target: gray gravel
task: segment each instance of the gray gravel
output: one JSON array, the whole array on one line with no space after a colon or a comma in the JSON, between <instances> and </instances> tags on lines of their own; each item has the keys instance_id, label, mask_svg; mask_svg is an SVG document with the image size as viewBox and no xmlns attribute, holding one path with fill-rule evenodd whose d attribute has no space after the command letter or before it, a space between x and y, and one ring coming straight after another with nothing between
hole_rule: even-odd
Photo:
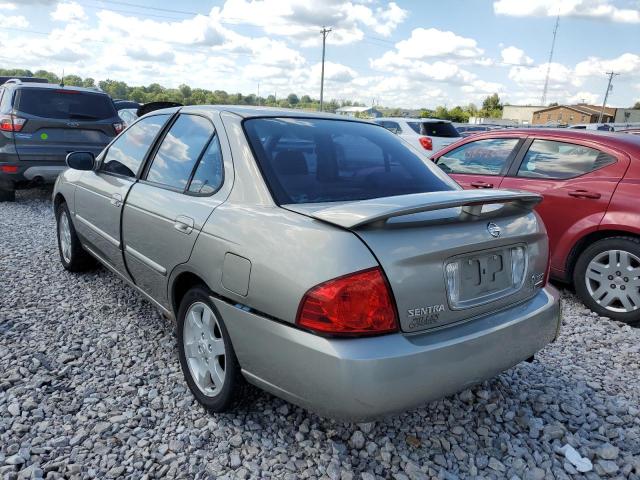
<instances>
[{"instance_id":1,"label":"gray gravel","mask_svg":"<svg viewBox=\"0 0 640 480\"><path fill-rule=\"evenodd\" d=\"M48 189L20 193L16 204L0 204L0 478L250 478L409 479L502 478L517 479L570 478L640 478L640 331L590 314L570 293L565 293L565 326L559 341L543 350L532 364L522 364L475 388L397 416L366 424L346 424L327 420L264 393L255 390L235 414L211 416L196 404L186 387L178 364L174 326L118 279L102 268L85 275L68 274L59 264ZM564 456L571 445L591 470L583 474Z\"/></svg>"}]
</instances>

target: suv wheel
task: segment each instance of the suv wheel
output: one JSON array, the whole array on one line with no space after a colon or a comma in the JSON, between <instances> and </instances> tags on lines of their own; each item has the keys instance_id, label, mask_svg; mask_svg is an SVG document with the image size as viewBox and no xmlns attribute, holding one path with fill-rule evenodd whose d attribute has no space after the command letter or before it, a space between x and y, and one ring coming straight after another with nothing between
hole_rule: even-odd
<instances>
[{"instance_id":1,"label":"suv wheel","mask_svg":"<svg viewBox=\"0 0 640 480\"><path fill-rule=\"evenodd\" d=\"M66 203L61 203L56 210L57 228L57 235L60 258L62 264L65 269L74 272L78 272L87 270L95 265L94 259L83 248L77 235Z\"/></svg>"},{"instance_id":2,"label":"suv wheel","mask_svg":"<svg viewBox=\"0 0 640 480\"><path fill-rule=\"evenodd\" d=\"M632 237L613 237L597 241L590 246L580 255L574 270L574 283L577 293L585 304L598 314L620 321L632 324L640 321L640 240Z\"/></svg>"},{"instance_id":3,"label":"suv wheel","mask_svg":"<svg viewBox=\"0 0 640 480\"><path fill-rule=\"evenodd\" d=\"M0 188L0 202L14 202L15 200L15 190L11 189L6 189Z\"/></svg>"},{"instance_id":4,"label":"suv wheel","mask_svg":"<svg viewBox=\"0 0 640 480\"><path fill-rule=\"evenodd\" d=\"M199 403L212 413L219 413L230 409L239 398L244 382L231 341L222 318L210 299L211 291L201 286L193 288L186 293L180 304L177 321L179 359L187 384Z\"/></svg>"}]
</instances>

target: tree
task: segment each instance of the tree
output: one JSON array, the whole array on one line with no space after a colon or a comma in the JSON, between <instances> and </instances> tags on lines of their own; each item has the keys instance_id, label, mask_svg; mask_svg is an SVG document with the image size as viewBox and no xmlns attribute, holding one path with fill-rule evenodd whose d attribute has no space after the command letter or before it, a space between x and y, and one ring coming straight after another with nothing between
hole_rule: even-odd
<instances>
[{"instance_id":1,"label":"tree","mask_svg":"<svg viewBox=\"0 0 640 480\"><path fill-rule=\"evenodd\" d=\"M303 95L300 100L300 102L304 104L308 104L312 103L312 100L309 95Z\"/></svg>"},{"instance_id":2,"label":"tree","mask_svg":"<svg viewBox=\"0 0 640 480\"><path fill-rule=\"evenodd\" d=\"M178 88L183 98L187 99L191 97L192 93L192 90L190 86L183 84L178 87Z\"/></svg>"},{"instance_id":3,"label":"tree","mask_svg":"<svg viewBox=\"0 0 640 480\"><path fill-rule=\"evenodd\" d=\"M496 118L500 118L502 114L503 106L500 102L498 94L494 93L493 95L487 96L483 102L481 111L478 113L483 117Z\"/></svg>"},{"instance_id":4,"label":"tree","mask_svg":"<svg viewBox=\"0 0 640 480\"><path fill-rule=\"evenodd\" d=\"M70 86L80 86L80 87L84 86L83 79L80 77L76 75L69 75L64 77L64 84Z\"/></svg>"},{"instance_id":5,"label":"tree","mask_svg":"<svg viewBox=\"0 0 640 480\"><path fill-rule=\"evenodd\" d=\"M296 105L299 103L299 99L297 95L293 93L292 93L288 95L287 100L290 106L291 105Z\"/></svg>"},{"instance_id":6,"label":"tree","mask_svg":"<svg viewBox=\"0 0 640 480\"><path fill-rule=\"evenodd\" d=\"M635 109L640 109L640 101L637 101L632 108Z\"/></svg>"},{"instance_id":7,"label":"tree","mask_svg":"<svg viewBox=\"0 0 640 480\"><path fill-rule=\"evenodd\" d=\"M554 107L559 105L559 103L557 102L552 102L550 103L549 103L548 107Z\"/></svg>"}]
</instances>

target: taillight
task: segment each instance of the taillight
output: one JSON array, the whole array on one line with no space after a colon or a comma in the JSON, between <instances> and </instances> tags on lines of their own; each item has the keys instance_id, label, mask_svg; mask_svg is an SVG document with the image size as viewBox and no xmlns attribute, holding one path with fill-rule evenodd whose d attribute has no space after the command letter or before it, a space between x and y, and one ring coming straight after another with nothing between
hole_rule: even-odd
<instances>
[{"instance_id":1,"label":"taillight","mask_svg":"<svg viewBox=\"0 0 640 480\"><path fill-rule=\"evenodd\" d=\"M316 332L332 335L353 336L375 335L398 331L398 323L396 310L390 289L380 268L373 268L334 279L318 285L307 292L301 301L296 322L300 326Z\"/></svg>"},{"instance_id":2,"label":"taillight","mask_svg":"<svg viewBox=\"0 0 640 480\"><path fill-rule=\"evenodd\" d=\"M431 150L433 149L433 145L432 140L430 137L424 137L424 136L419 138L419 141L423 148L427 150Z\"/></svg>"},{"instance_id":3,"label":"taillight","mask_svg":"<svg viewBox=\"0 0 640 480\"><path fill-rule=\"evenodd\" d=\"M0 130L10 132L20 132L27 120L11 115L2 115L0 118Z\"/></svg>"},{"instance_id":4,"label":"taillight","mask_svg":"<svg viewBox=\"0 0 640 480\"><path fill-rule=\"evenodd\" d=\"M124 124L122 123L113 123L113 126L116 134L118 134L123 131L124 127Z\"/></svg>"},{"instance_id":5,"label":"taillight","mask_svg":"<svg viewBox=\"0 0 640 480\"><path fill-rule=\"evenodd\" d=\"M18 167L13 165L0 165L0 172L5 173L17 173L18 169Z\"/></svg>"}]
</instances>

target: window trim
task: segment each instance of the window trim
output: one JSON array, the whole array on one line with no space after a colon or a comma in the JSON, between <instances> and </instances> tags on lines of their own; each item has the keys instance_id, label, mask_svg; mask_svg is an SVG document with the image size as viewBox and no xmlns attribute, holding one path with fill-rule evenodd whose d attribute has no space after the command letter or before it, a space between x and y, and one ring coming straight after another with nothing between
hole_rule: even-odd
<instances>
[{"instance_id":1,"label":"window trim","mask_svg":"<svg viewBox=\"0 0 640 480\"><path fill-rule=\"evenodd\" d=\"M173 122L173 118L177 112L172 113L160 113L139 118L125 129L121 134L116 136L99 155L99 160L93 173L113 176L117 178L128 179L135 182L140 180L140 176L147 162L150 153L156 146L159 136L163 134L167 126ZM113 172L109 172L102 169L105 158L114 143L131 128L139 122L145 119L159 116L168 116L168 119L156 135L150 145L134 177L124 175Z\"/></svg>"},{"instance_id":2,"label":"window trim","mask_svg":"<svg viewBox=\"0 0 640 480\"><path fill-rule=\"evenodd\" d=\"M506 159L502 168L499 173L495 174L483 173L468 173L444 172L448 175L476 175L492 177L502 177L507 176L507 174L511 169L515 159L517 158L526 140L526 137L514 136L499 136L501 137L476 138L442 154L435 159L434 163L437 165L441 158L451 152L470 144L482 141L491 140L517 140L517 141L509 155Z\"/></svg>"},{"instance_id":3,"label":"window trim","mask_svg":"<svg viewBox=\"0 0 640 480\"><path fill-rule=\"evenodd\" d=\"M528 137L527 141L522 145L520 153L513 163L507 175L510 178L515 178L522 179L561 182L576 179L608 167L615 165L620 161L619 155L613 152L609 149L604 149L590 145L573 141L568 141L562 138L536 137ZM518 173L530 148L535 140L549 141L582 147L589 148L606 154L611 156L616 160L614 162L575 176L563 178L531 177L519 176Z\"/></svg>"},{"instance_id":4,"label":"window trim","mask_svg":"<svg viewBox=\"0 0 640 480\"><path fill-rule=\"evenodd\" d=\"M222 178L218 187L214 192L205 194L199 193L189 192L190 186L196 171L201 162L202 158L214 139L219 136L214 123L205 115L195 112L183 112L178 111L171 120L161 132L161 137L158 138L153 147L145 159L144 166L138 177L138 181L143 184L193 197L210 197L218 193L223 186L225 181L224 160L221 144L220 147L220 152L222 160ZM189 175L185 188L181 189L168 185L148 180L146 178L159 149L170 130L180 117L182 115L197 116L205 119L211 125L213 132L207 140L204 147L199 154Z\"/></svg>"}]
</instances>

